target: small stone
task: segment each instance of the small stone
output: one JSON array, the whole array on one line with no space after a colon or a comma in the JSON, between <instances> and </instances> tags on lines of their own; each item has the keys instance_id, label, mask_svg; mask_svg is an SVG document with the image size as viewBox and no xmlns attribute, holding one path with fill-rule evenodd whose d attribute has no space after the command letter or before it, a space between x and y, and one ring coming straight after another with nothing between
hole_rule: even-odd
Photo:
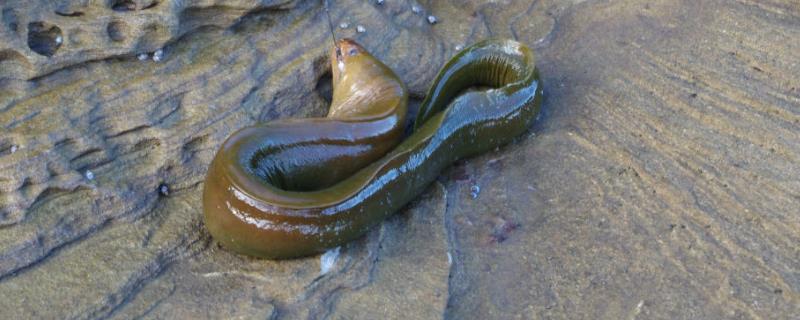
<instances>
[{"instance_id":1,"label":"small stone","mask_svg":"<svg viewBox=\"0 0 800 320\"><path fill-rule=\"evenodd\" d=\"M436 17L432 15L430 15L427 17L427 21L430 23L428 24L436 24L438 21Z\"/></svg>"},{"instance_id":2,"label":"small stone","mask_svg":"<svg viewBox=\"0 0 800 320\"><path fill-rule=\"evenodd\" d=\"M477 185L472 185L470 189L470 195L473 199L477 198L480 192L480 187Z\"/></svg>"},{"instance_id":3,"label":"small stone","mask_svg":"<svg viewBox=\"0 0 800 320\"><path fill-rule=\"evenodd\" d=\"M463 46L461 45L456 45L455 48L455 50L459 51L463 49Z\"/></svg>"},{"instance_id":4,"label":"small stone","mask_svg":"<svg viewBox=\"0 0 800 320\"><path fill-rule=\"evenodd\" d=\"M90 170L86 170L84 174L84 175L87 180L94 180L94 173Z\"/></svg>"},{"instance_id":5,"label":"small stone","mask_svg":"<svg viewBox=\"0 0 800 320\"><path fill-rule=\"evenodd\" d=\"M366 32L366 28L362 25L358 25L356 28L356 30L358 33L362 33Z\"/></svg>"},{"instance_id":6,"label":"small stone","mask_svg":"<svg viewBox=\"0 0 800 320\"><path fill-rule=\"evenodd\" d=\"M320 257L320 275L326 274L331 271L336 264L340 251L340 246L335 248L327 251Z\"/></svg>"},{"instance_id":7,"label":"small stone","mask_svg":"<svg viewBox=\"0 0 800 320\"><path fill-rule=\"evenodd\" d=\"M170 191L169 188L170 187L166 184L162 184L158 187L158 191L160 195L164 196L168 196Z\"/></svg>"},{"instance_id":8,"label":"small stone","mask_svg":"<svg viewBox=\"0 0 800 320\"><path fill-rule=\"evenodd\" d=\"M148 59L149 57L147 53L142 53L138 55L137 56L138 60L140 61L144 61Z\"/></svg>"},{"instance_id":9,"label":"small stone","mask_svg":"<svg viewBox=\"0 0 800 320\"><path fill-rule=\"evenodd\" d=\"M420 14L418 13L422 12L422 8L420 6L416 5L412 5L412 12L416 14Z\"/></svg>"},{"instance_id":10,"label":"small stone","mask_svg":"<svg viewBox=\"0 0 800 320\"><path fill-rule=\"evenodd\" d=\"M16 152L18 150L18 146L14 144L15 145L11 145L10 149L10 153L12 154Z\"/></svg>"},{"instance_id":11,"label":"small stone","mask_svg":"<svg viewBox=\"0 0 800 320\"><path fill-rule=\"evenodd\" d=\"M378 0L375 2L379 5L383 5L384 4L384 0Z\"/></svg>"},{"instance_id":12,"label":"small stone","mask_svg":"<svg viewBox=\"0 0 800 320\"><path fill-rule=\"evenodd\" d=\"M157 49L153 54L152 60L155 62L158 62L162 60L163 58L164 53L162 49Z\"/></svg>"},{"instance_id":13,"label":"small stone","mask_svg":"<svg viewBox=\"0 0 800 320\"><path fill-rule=\"evenodd\" d=\"M343 22L338 26L342 29L347 29L349 26L349 24L345 22Z\"/></svg>"}]
</instances>

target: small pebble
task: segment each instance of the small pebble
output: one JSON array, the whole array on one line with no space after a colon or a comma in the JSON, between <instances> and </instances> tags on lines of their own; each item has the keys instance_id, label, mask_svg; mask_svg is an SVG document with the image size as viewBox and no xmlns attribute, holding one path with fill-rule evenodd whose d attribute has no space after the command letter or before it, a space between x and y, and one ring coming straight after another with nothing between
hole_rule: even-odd
<instances>
[{"instance_id":1,"label":"small pebble","mask_svg":"<svg viewBox=\"0 0 800 320\"><path fill-rule=\"evenodd\" d=\"M345 22L343 22L338 26L342 29L347 29L349 26L349 24Z\"/></svg>"},{"instance_id":2,"label":"small pebble","mask_svg":"<svg viewBox=\"0 0 800 320\"><path fill-rule=\"evenodd\" d=\"M455 50L459 51L463 49L463 46L461 45L456 45L455 48Z\"/></svg>"},{"instance_id":3,"label":"small pebble","mask_svg":"<svg viewBox=\"0 0 800 320\"><path fill-rule=\"evenodd\" d=\"M383 5L384 4L384 0L378 0L375 2L379 5Z\"/></svg>"},{"instance_id":4,"label":"small pebble","mask_svg":"<svg viewBox=\"0 0 800 320\"><path fill-rule=\"evenodd\" d=\"M62 44L63 40L62 36L58 35L60 36L58 36L55 38L55 42L58 44Z\"/></svg>"},{"instance_id":5,"label":"small pebble","mask_svg":"<svg viewBox=\"0 0 800 320\"><path fill-rule=\"evenodd\" d=\"M358 33L362 33L366 32L366 28L362 25L358 25L356 28L356 30Z\"/></svg>"},{"instance_id":6,"label":"small pebble","mask_svg":"<svg viewBox=\"0 0 800 320\"><path fill-rule=\"evenodd\" d=\"M420 6L416 5L412 5L412 12L416 14L420 14L418 13L422 12L422 8Z\"/></svg>"},{"instance_id":7,"label":"small pebble","mask_svg":"<svg viewBox=\"0 0 800 320\"><path fill-rule=\"evenodd\" d=\"M432 15L430 15L427 17L427 21L430 23L428 24L436 24L438 21L436 17Z\"/></svg>"},{"instance_id":8,"label":"small pebble","mask_svg":"<svg viewBox=\"0 0 800 320\"><path fill-rule=\"evenodd\" d=\"M147 53L142 53L138 55L137 56L137 57L139 61L143 61L147 60L149 56L148 55Z\"/></svg>"},{"instance_id":9,"label":"small pebble","mask_svg":"<svg viewBox=\"0 0 800 320\"><path fill-rule=\"evenodd\" d=\"M162 60L163 58L164 53L162 49L157 49L153 54L152 60L155 62L158 62Z\"/></svg>"},{"instance_id":10,"label":"small pebble","mask_svg":"<svg viewBox=\"0 0 800 320\"><path fill-rule=\"evenodd\" d=\"M480 187L477 185L472 185L470 189L470 194L473 199L477 198L480 192Z\"/></svg>"},{"instance_id":11,"label":"small pebble","mask_svg":"<svg viewBox=\"0 0 800 320\"><path fill-rule=\"evenodd\" d=\"M12 154L16 152L18 150L18 146L14 144L15 145L11 145L10 149L10 153Z\"/></svg>"},{"instance_id":12,"label":"small pebble","mask_svg":"<svg viewBox=\"0 0 800 320\"><path fill-rule=\"evenodd\" d=\"M88 170L86 170L85 174L84 174L86 179L91 180L95 179L94 178L94 173L92 171Z\"/></svg>"},{"instance_id":13,"label":"small pebble","mask_svg":"<svg viewBox=\"0 0 800 320\"><path fill-rule=\"evenodd\" d=\"M320 257L320 275L326 274L331 271L336 264L340 251L340 246L335 248L327 251Z\"/></svg>"},{"instance_id":14,"label":"small pebble","mask_svg":"<svg viewBox=\"0 0 800 320\"><path fill-rule=\"evenodd\" d=\"M160 195L161 194L163 196L168 196L169 194L169 186L166 184L161 184L158 189Z\"/></svg>"}]
</instances>

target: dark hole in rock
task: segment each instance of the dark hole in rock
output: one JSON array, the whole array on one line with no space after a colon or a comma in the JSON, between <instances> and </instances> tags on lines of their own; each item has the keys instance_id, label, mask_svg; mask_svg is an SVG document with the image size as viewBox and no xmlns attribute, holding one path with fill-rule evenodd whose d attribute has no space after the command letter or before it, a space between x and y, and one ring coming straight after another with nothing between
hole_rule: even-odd
<instances>
[{"instance_id":1,"label":"dark hole in rock","mask_svg":"<svg viewBox=\"0 0 800 320\"><path fill-rule=\"evenodd\" d=\"M33 68L26 57L21 53L14 50L0 50L0 79L7 77L12 78L22 78L30 76ZM11 101L13 95L6 95L0 94L0 105L9 101ZM1 128L0 131L4 131ZM0 149L2 149L1 144Z\"/></svg>"},{"instance_id":2,"label":"dark hole in rock","mask_svg":"<svg viewBox=\"0 0 800 320\"><path fill-rule=\"evenodd\" d=\"M16 13L13 9L9 8L5 8L2 12L2 18L4 23L7 24L10 30L16 32L18 29L18 18Z\"/></svg>"},{"instance_id":3,"label":"dark hole in rock","mask_svg":"<svg viewBox=\"0 0 800 320\"><path fill-rule=\"evenodd\" d=\"M113 11L131 11L136 10L136 4L134 1L130 0L113 0L110 5Z\"/></svg>"},{"instance_id":4,"label":"dark hole in rock","mask_svg":"<svg viewBox=\"0 0 800 320\"><path fill-rule=\"evenodd\" d=\"M329 104L332 100L332 74L330 71L326 71L319 79L316 85L315 90L319 96L321 98Z\"/></svg>"},{"instance_id":5,"label":"dark hole in rock","mask_svg":"<svg viewBox=\"0 0 800 320\"><path fill-rule=\"evenodd\" d=\"M55 11L55 14L60 16L69 17L79 17L84 15L84 13L79 11L69 12Z\"/></svg>"},{"instance_id":6,"label":"dark hole in rock","mask_svg":"<svg viewBox=\"0 0 800 320\"><path fill-rule=\"evenodd\" d=\"M157 1L152 1L151 3L143 7L142 10L145 10L150 9L155 7L160 3Z\"/></svg>"},{"instance_id":7,"label":"dark hole in rock","mask_svg":"<svg viewBox=\"0 0 800 320\"><path fill-rule=\"evenodd\" d=\"M59 27L52 25L48 25L42 22L32 22L28 24L28 37L27 42L30 49L38 54L49 57L53 56L60 47L63 41L63 37L61 29Z\"/></svg>"},{"instance_id":8,"label":"dark hole in rock","mask_svg":"<svg viewBox=\"0 0 800 320\"><path fill-rule=\"evenodd\" d=\"M111 21L107 26L107 31L106 29L108 35L111 40L116 42L120 42L125 40L125 36L126 26L123 21Z\"/></svg>"},{"instance_id":9,"label":"dark hole in rock","mask_svg":"<svg viewBox=\"0 0 800 320\"><path fill-rule=\"evenodd\" d=\"M456 181L468 181L470 178L470 176L466 169L463 165L455 165L452 171L452 178Z\"/></svg>"},{"instance_id":10,"label":"dark hole in rock","mask_svg":"<svg viewBox=\"0 0 800 320\"><path fill-rule=\"evenodd\" d=\"M23 55L16 51L12 50L0 50L0 63L2 63L8 61L13 61L24 64L27 64L27 60Z\"/></svg>"}]
</instances>

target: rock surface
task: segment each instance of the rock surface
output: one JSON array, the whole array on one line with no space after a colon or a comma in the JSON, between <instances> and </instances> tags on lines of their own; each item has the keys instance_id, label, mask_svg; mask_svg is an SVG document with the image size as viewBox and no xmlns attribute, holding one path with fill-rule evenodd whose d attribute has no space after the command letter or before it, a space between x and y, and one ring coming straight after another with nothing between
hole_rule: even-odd
<instances>
[{"instance_id":1,"label":"rock surface","mask_svg":"<svg viewBox=\"0 0 800 320\"><path fill-rule=\"evenodd\" d=\"M185 35L206 27L229 27L246 15L263 11L289 9L296 4L291 0L235 0L231 1L213 0L165 1L157 0L121 0L45 1L9 0L2 4L2 27L0 31L0 77L27 79L40 76L62 68L86 62L153 52Z\"/></svg>"},{"instance_id":2,"label":"rock surface","mask_svg":"<svg viewBox=\"0 0 800 320\"><path fill-rule=\"evenodd\" d=\"M0 318L301 318L366 319L384 318L513 319L543 318L800 319L800 78L800 6L787 1L764 0L482 1L330 1L336 35L355 38L400 75L419 102L439 67L460 47L490 36L515 38L535 47L545 86L544 113L528 135L497 151L460 162L448 170L414 202L361 239L325 256L327 273L321 274L321 256L278 262L246 258L219 247L202 226L200 196L205 170L217 146L235 129L261 121L325 114L328 87L326 51L331 44L324 14L319 1L3 1L0 31ZM425 17L433 14L439 23L430 25Z\"/></svg>"}]
</instances>

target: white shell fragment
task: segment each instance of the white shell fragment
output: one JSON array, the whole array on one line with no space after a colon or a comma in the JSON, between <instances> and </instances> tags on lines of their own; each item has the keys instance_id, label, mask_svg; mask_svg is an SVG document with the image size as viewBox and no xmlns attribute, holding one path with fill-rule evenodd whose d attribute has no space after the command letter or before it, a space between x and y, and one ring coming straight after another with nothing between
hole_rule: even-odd
<instances>
[{"instance_id":1,"label":"white shell fragment","mask_svg":"<svg viewBox=\"0 0 800 320\"><path fill-rule=\"evenodd\" d=\"M326 274L332 270L335 265L339 255L340 247L335 248L327 251L320 257L320 275Z\"/></svg>"},{"instance_id":2,"label":"white shell fragment","mask_svg":"<svg viewBox=\"0 0 800 320\"><path fill-rule=\"evenodd\" d=\"M152 60L155 62L159 62L163 59L164 53L162 49L158 49L153 53Z\"/></svg>"},{"instance_id":3,"label":"white shell fragment","mask_svg":"<svg viewBox=\"0 0 800 320\"><path fill-rule=\"evenodd\" d=\"M473 199L477 198L480 192L480 186L476 185L472 185L470 189L470 195Z\"/></svg>"},{"instance_id":4,"label":"white shell fragment","mask_svg":"<svg viewBox=\"0 0 800 320\"><path fill-rule=\"evenodd\" d=\"M168 185L164 184L161 184L159 187L159 193L164 196L168 196L170 191Z\"/></svg>"}]
</instances>

